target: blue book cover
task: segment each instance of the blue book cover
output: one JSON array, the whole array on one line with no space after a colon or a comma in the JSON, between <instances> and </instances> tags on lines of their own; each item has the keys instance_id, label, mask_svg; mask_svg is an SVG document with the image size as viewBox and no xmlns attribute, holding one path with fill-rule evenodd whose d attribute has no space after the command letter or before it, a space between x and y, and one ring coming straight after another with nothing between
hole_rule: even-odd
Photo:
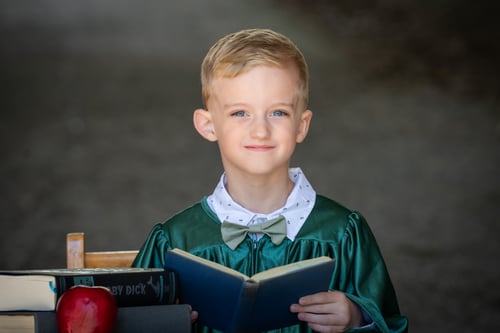
<instances>
[{"instance_id":1,"label":"blue book cover","mask_svg":"<svg viewBox=\"0 0 500 333\"><path fill-rule=\"evenodd\" d=\"M178 277L178 294L181 303L190 304L199 314L198 320L199 324L223 331L227 333L236 332L256 332L280 328L299 323L297 316L289 311L290 305L297 302L300 297L319 292L328 290L334 266L334 259L327 257L319 257L277 267L254 275L250 277L224 266L177 249L167 251L165 269L175 271Z\"/></svg>"}]
</instances>

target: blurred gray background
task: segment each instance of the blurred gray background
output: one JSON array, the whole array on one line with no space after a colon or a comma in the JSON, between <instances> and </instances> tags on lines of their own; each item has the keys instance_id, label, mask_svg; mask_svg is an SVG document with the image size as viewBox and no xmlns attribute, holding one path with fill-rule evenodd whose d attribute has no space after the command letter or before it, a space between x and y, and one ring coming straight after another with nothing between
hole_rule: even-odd
<instances>
[{"instance_id":1,"label":"blurred gray background","mask_svg":"<svg viewBox=\"0 0 500 333\"><path fill-rule=\"evenodd\" d=\"M199 66L208 48L223 34L249 27L269 27L290 36L303 51L309 63L311 75L311 107L314 112L311 134L298 149L292 164L301 166L317 191L363 213L377 236L398 294L402 312L410 318L410 332L475 332L498 331L500 324L500 293L499 240L500 193L499 28L496 18L500 8L494 1L440 1L423 3L406 0L348 1L294 0L256 1L64 0L0 0L0 224L0 269L63 267L65 263L65 233L72 231L86 231L88 250L135 249L141 245L151 227L212 191L221 173L217 147L198 136L191 125L192 110L200 106Z\"/></svg>"}]
</instances>

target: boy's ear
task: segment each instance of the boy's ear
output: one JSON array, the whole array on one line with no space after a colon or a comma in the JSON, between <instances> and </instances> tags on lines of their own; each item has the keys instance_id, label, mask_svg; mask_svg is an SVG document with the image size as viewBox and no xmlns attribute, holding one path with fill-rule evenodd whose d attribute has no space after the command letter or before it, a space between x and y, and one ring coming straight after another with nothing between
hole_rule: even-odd
<instances>
[{"instance_id":1,"label":"boy's ear","mask_svg":"<svg viewBox=\"0 0 500 333\"><path fill-rule=\"evenodd\" d=\"M207 140L213 142L217 140L217 137L216 137L212 119L212 116L210 112L204 109L195 109L193 116L193 123L195 128L200 135Z\"/></svg>"},{"instance_id":2,"label":"boy's ear","mask_svg":"<svg viewBox=\"0 0 500 333\"><path fill-rule=\"evenodd\" d=\"M300 119L296 138L296 142L299 143L303 142L307 135L312 117L312 111L309 110L305 110L301 115Z\"/></svg>"}]
</instances>

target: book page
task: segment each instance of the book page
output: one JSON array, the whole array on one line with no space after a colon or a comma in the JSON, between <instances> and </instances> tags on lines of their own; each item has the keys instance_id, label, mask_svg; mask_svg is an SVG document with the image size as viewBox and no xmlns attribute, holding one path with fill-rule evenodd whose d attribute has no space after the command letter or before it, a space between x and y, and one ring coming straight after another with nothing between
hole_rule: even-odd
<instances>
[{"instance_id":1,"label":"book page","mask_svg":"<svg viewBox=\"0 0 500 333\"><path fill-rule=\"evenodd\" d=\"M28 276L38 275L57 276L89 275L90 274L96 275L97 274L107 274L130 273L137 273L163 271L163 269L159 268L149 268L121 267L116 268L58 268L44 269L22 270L0 270L0 275L15 275L19 276L23 275Z\"/></svg>"},{"instance_id":2,"label":"book page","mask_svg":"<svg viewBox=\"0 0 500 333\"><path fill-rule=\"evenodd\" d=\"M0 282L3 288L2 297L0 304L0 311L13 310L23 310L26 305L26 299L29 299L30 309L43 311L46 310L53 310L56 302L56 285L55 280L52 276L38 275L24 275L20 276L8 275L0 275Z\"/></svg>"},{"instance_id":3,"label":"book page","mask_svg":"<svg viewBox=\"0 0 500 333\"><path fill-rule=\"evenodd\" d=\"M35 331L35 323L34 316L29 314L0 314L0 333L30 333Z\"/></svg>"},{"instance_id":4,"label":"book page","mask_svg":"<svg viewBox=\"0 0 500 333\"><path fill-rule=\"evenodd\" d=\"M323 256L315 258L309 259L285 265L276 267L256 274L251 277L250 280L255 281L260 281L281 275L284 275L293 272L305 269L309 267L312 267L320 263L327 262L333 260L333 259L326 256Z\"/></svg>"}]
</instances>

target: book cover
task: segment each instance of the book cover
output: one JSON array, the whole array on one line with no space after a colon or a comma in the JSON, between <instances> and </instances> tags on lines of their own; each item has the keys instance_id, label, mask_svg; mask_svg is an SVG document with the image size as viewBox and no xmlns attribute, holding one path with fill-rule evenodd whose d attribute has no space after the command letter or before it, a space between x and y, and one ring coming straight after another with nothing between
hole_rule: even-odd
<instances>
[{"instance_id":1,"label":"book cover","mask_svg":"<svg viewBox=\"0 0 500 333\"><path fill-rule=\"evenodd\" d=\"M191 333L191 322L189 305L174 305L139 306L118 308L116 323L113 332L116 333L135 333L139 332L158 333ZM55 311L25 311L21 312L0 312L0 333L57 333L58 331Z\"/></svg>"},{"instance_id":2,"label":"book cover","mask_svg":"<svg viewBox=\"0 0 500 333\"><path fill-rule=\"evenodd\" d=\"M199 313L198 322L203 325L226 332L255 332L281 328L299 323L296 314L291 313L289 309L290 305L297 302L300 297L328 290L334 266L334 259L327 257L322 257L310 259L274 268L249 277L229 268L193 255L178 249L167 251L165 268L176 272L178 276L179 298L181 303L189 304Z\"/></svg>"},{"instance_id":3,"label":"book cover","mask_svg":"<svg viewBox=\"0 0 500 333\"><path fill-rule=\"evenodd\" d=\"M189 306L186 304L180 305L175 304L171 305L148 306L136 307L127 307L118 309L117 320L114 333L135 333L139 332L158 333L191 333L192 326Z\"/></svg>"},{"instance_id":4,"label":"book cover","mask_svg":"<svg viewBox=\"0 0 500 333\"><path fill-rule=\"evenodd\" d=\"M119 307L168 304L173 304L177 298L176 291L176 276L174 272L161 269L123 268L88 268L86 269L60 269L5 271L0 271L0 311L22 310L39 311L54 310L58 299L66 290L76 285L101 286L108 287L116 298Z\"/></svg>"}]
</instances>

